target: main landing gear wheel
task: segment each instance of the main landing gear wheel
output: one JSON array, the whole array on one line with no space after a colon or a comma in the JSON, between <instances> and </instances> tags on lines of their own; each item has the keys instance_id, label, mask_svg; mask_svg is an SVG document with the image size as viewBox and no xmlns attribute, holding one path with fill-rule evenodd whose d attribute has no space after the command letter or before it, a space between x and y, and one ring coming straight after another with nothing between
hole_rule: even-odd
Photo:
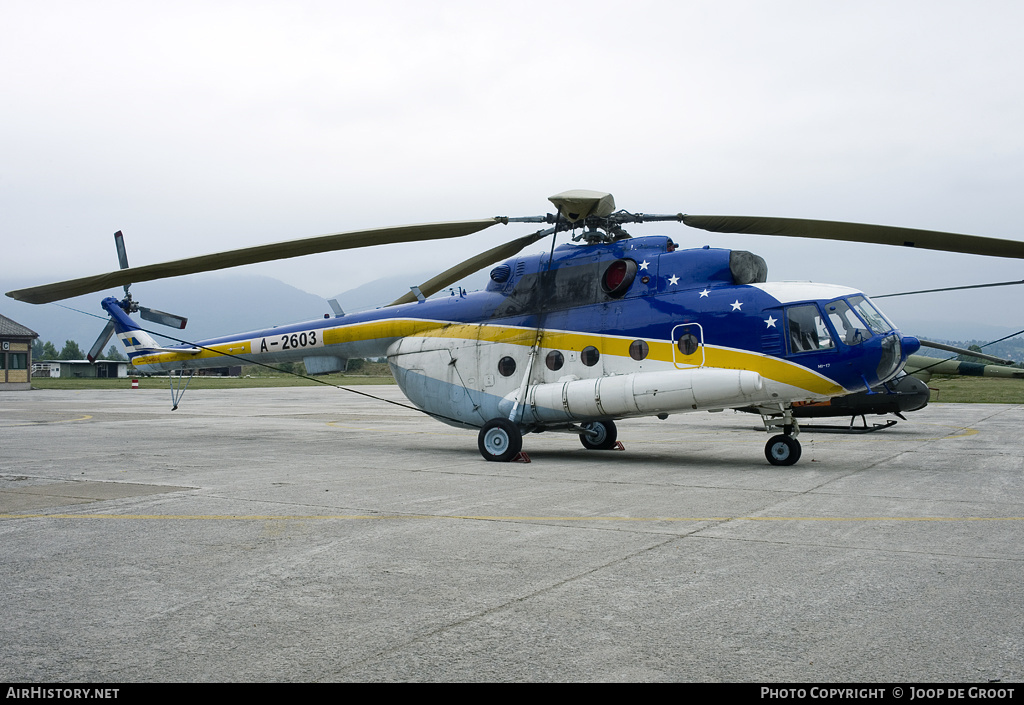
<instances>
[{"instance_id":1,"label":"main landing gear wheel","mask_svg":"<svg viewBox=\"0 0 1024 705\"><path fill-rule=\"evenodd\" d=\"M778 466L787 466L795 464L799 459L801 455L801 446L798 440L792 436L782 435L778 435L771 438L767 443L765 447L765 456L770 464Z\"/></svg>"},{"instance_id":2,"label":"main landing gear wheel","mask_svg":"<svg viewBox=\"0 0 1024 705\"><path fill-rule=\"evenodd\" d=\"M496 418L485 423L478 434L478 449L485 460L499 462L509 462L519 454L522 448L522 435L518 427L507 418Z\"/></svg>"},{"instance_id":3,"label":"main landing gear wheel","mask_svg":"<svg viewBox=\"0 0 1024 705\"><path fill-rule=\"evenodd\" d=\"M609 450L615 447L617 439L617 430L615 424L610 421L599 421L582 424L582 428L586 431L579 435L582 445L589 450Z\"/></svg>"}]
</instances>

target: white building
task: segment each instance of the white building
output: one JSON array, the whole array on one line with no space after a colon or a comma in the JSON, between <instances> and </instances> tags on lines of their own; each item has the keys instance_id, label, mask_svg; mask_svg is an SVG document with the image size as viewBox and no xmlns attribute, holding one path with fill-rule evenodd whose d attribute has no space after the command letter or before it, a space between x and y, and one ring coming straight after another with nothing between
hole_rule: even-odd
<instances>
[{"instance_id":1,"label":"white building","mask_svg":"<svg viewBox=\"0 0 1024 705\"><path fill-rule=\"evenodd\" d=\"M32 363L32 377L68 378L127 378L129 363L123 361L97 360L93 362L86 360L43 360Z\"/></svg>"}]
</instances>

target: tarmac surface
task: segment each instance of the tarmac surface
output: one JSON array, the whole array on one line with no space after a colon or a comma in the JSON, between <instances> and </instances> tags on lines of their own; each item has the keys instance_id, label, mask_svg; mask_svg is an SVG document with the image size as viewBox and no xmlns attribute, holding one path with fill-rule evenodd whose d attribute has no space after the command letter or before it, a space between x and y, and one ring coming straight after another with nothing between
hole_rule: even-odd
<instances>
[{"instance_id":1,"label":"tarmac surface","mask_svg":"<svg viewBox=\"0 0 1024 705\"><path fill-rule=\"evenodd\" d=\"M585 451L573 435L546 433L524 439L533 463L488 463L477 454L476 433L450 428L412 411L331 388L189 391L175 413L167 391L38 391L0 394L0 680L7 682L300 681L489 681L1018 682L1024 680L1024 405L933 404L889 430L859 436L803 433L803 459L793 467L772 467L764 459L765 434L757 417L730 412L621 421L618 432L626 451ZM402 399L397 387L360 388L393 399Z\"/></svg>"}]
</instances>

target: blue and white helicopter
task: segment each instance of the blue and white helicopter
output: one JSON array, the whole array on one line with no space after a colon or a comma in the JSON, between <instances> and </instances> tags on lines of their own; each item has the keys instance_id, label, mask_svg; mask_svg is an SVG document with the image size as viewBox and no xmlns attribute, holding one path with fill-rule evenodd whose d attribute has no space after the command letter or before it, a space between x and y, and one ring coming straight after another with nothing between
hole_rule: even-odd
<instances>
[{"instance_id":1,"label":"blue and white helicopter","mask_svg":"<svg viewBox=\"0 0 1024 705\"><path fill-rule=\"evenodd\" d=\"M921 341L902 334L862 292L840 285L768 281L765 260L749 252L713 248L681 249L667 236L630 237L622 227L633 222L674 221L709 231L845 240L1024 259L1023 242L884 226L778 218L636 214L616 209L611 194L575 189L550 197L558 213L524 218L507 217L356 231L241 249L142 267L129 267L120 233L116 234L120 271L7 293L15 299L39 304L123 285L124 297L106 297L101 304L111 318L90 354L98 355L113 334L122 342L133 365L143 372L188 371L245 361L268 364L302 360L310 374L343 371L350 358L386 357L402 391L417 407L447 425L478 429L478 448L487 461L521 459L524 433L559 430L577 435L586 449L612 449L617 443L615 420L737 407L758 412L770 434L764 454L772 465L793 465L801 455L797 409L807 404L858 394L896 394L901 371ZM128 291L131 283L354 247L465 236L500 223L541 223L552 226L519 238L459 264L383 308L260 330L182 345L161 346L128 315L137 311L147 320L184 328L185 318L139 306ZM427 299L470 273L505 260L492 269L486 290ZM553 243L548 253L517 256L521 250L549 235ZM555 247L557 232L571 232L572 242Z\"/></svg>"}]
</instances>

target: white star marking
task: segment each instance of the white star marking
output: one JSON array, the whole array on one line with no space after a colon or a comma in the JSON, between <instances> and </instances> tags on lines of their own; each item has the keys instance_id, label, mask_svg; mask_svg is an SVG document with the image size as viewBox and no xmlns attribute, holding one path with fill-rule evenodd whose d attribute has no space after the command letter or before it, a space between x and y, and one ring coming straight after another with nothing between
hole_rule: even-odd
<instances>
[{"instance_id":1,"label":"white star marking","mask_svg":"<svg viewBox=\"0 0 1024 705\"><path fill-rule=\"evenodd\" d=\"M768 328L774 328L777 321L777 319L775 319L771 316L770 315L769 319L766 319L766 323Z\"/></svg>"},{"instance_id":2,"label":"white star marking","mask_svg":"<svg viewBox=\"0 0 1024 705\"><path fill-rule=\"evenodd\" d=\"M734 311L740 311L743 304L737 300L732 304L731 304L733 312Z\"/></svg>"},{"instance_id":3,"label":"white star marking","mask_svg":"<svg viewBox=\"0 0 1024 705\"><path fill-rule=\"evenodd\" d=\"M700 293L700 298L703 298L708 297L710 291L706 289L701 292Z\"/></svg>"},{"instance_id":4,"label":"white star marking","mask_svg":"<svg viewBox=\"0 0 1024 705\"><path fill-rule=\"evenodd\" d=\"M645 260L644 261L640 263L639 268L641 271L648 270L649 263Z\"/></svg>"},{"instance_id":5,"label":"white star marking","mask_svg":"<svg viewBox=\"0 0 1024 705\"><path fill-rule=\"evenodd\" d=\"M667 280L669 284L674 286L674 285L678 284L679 279L677 276L673 275Z\"/></svg>"}]
</instances>

